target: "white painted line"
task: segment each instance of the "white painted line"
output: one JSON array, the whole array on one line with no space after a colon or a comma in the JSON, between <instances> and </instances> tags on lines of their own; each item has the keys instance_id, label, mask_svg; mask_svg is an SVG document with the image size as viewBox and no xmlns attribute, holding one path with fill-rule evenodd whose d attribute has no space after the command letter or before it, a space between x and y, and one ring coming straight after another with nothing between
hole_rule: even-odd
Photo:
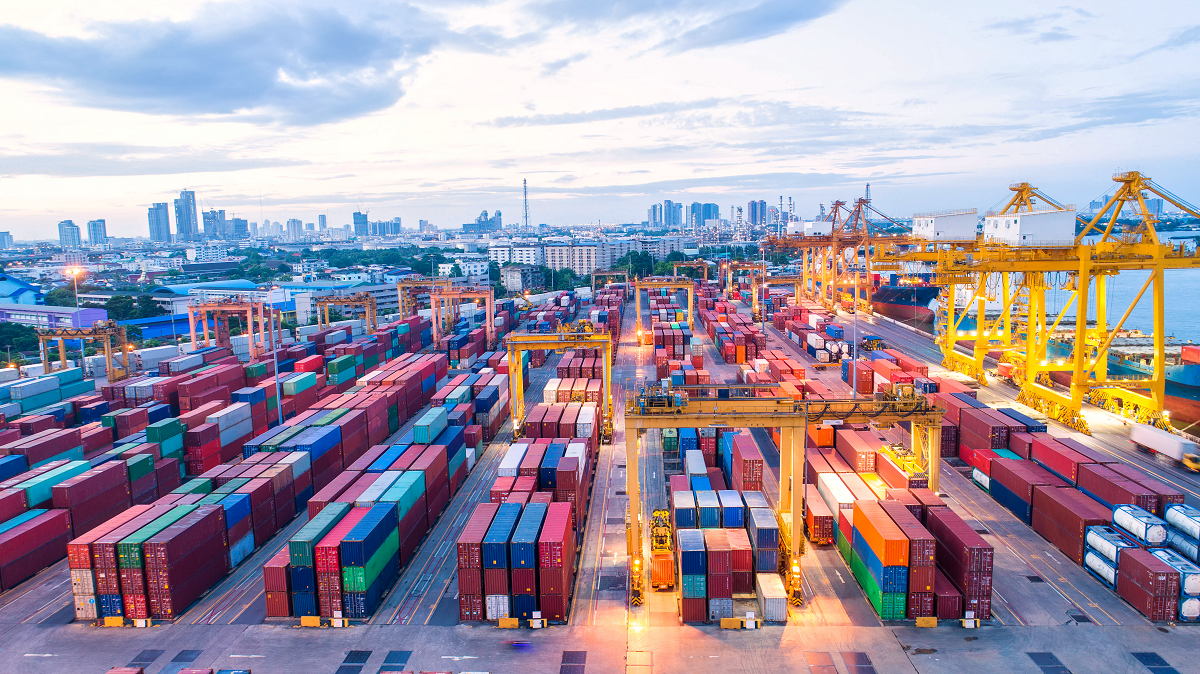
<instances>
[{"instance_id":1,"label":"white painted line","mask_svg":"<svg viewBox=\"0 0 1200 674\"><path fill-rule=\"evenodd\" d=\"M244 655L234 654L227 657L234 658L265 658L265 655Z\"/></svg>"},{"instance_id":2,"label":"white painted line","mask_svg":"<svg viewBox=\"0 0 1200 674\"><path fill-rule=\"evenodd\" d=\"M1049 558L1057 564L1055 565L1061 565L1056 558L1052 555L1051 555L1049 551L1044 551L1044 552L1048 558Z\"/></svg>"},{"instance_id":3,"label":"white painted line","mask_svg":"<svg viewBox=\"0 0 1200 674\"><path fill-rule=\"evenodd\" d=\"M23 657L53 657L55 654L43 653L26 653Z\"/></svg>"},{"instance_id":4,"label":"white painted line","mask_svg":"<svg viewBox=\"0 0 1200 674\"><path fill-rule=\"evenodd\" d=\"M834 569L835 573L838 577L840 582L845 585L845 581L841 574L840 575L840 570L836 569Z\"/></svg>"},{"instance_id":5,"label":"white painted line","mask_svg":"<svg viewBox=\"0 0 1200 674\"><path fill-rule=\"evenodd\" d=\"M442 659L450 659L455 661L459 661L469 659L478 659L478 656L441 656Z\"/></svg>"}]
</instances>

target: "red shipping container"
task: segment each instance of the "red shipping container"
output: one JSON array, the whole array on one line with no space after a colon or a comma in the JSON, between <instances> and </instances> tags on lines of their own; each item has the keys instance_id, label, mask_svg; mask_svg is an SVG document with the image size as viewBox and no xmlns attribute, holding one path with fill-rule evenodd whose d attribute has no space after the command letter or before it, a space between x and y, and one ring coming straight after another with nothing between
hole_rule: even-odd
<instances>
[{"instance_id":1,"label":"red shipping container","mask_svg":"<svg viewBox=\"0 0 1200 674\"><path fill-rule=\"evenodd\" d=\"M264 589L268 592L290 592L290 558L288 547L284 547L263 564L263 571Z\"/></svg>"},{"instance_id":2,"label":"red shipping container","mask_svg":"<svg viewBox=\"0 0 1200 674\"><path fill-rule=\"evenodd\" d=\"M458 563L459 567L481 568L482 564L481 553L481 543L499 507L497 503L481 503L476 505L474 510L464 527L457 541L457 549Z\"/></svg>"},{"instance_id":3,"label":"red shipping container","mask_svg":"<svg viewBox=\"0 0 1200 674\"><path fill-rule=\"evenodd\" d=\"M92 569L92 545L96 540L144 513L150 506L140 505L134 506L69 542L67 548L67 553L69 568L76 569Z\"/></svg>"},{"instance_id":4,"label":"red shipping container","mask_svg":"<svg viewBox=\"0 0 1200 674\"><path fill-rule=\"evenodd\" d=\"M1064 480L1032 461L1018 460L1000 458L992 460L992 473L990 477L1027 503L1032 503L1034 485L1040 485L1055 487L1069 487L1070 485Z\"/></svg>"},{"instance_id":5,"label":"red shipping container","mask_svg":"<svg viewBox=\"0 0 1200 674\"><path fill-rule=\"evenodd\" d=\"M703 529L707 559L707 565L706 570L709 575L725 575L732 572L732 551L729 539L725 529ZM710 595L720 597L720 595Z\"/></svg>"},{"instance_id":6,"label":"red shipping container","mask_svg":"<svg viewBox=\"0 0 1200 674\"><path fill-rule=\"evenodd\" d=\"M1176 489L1152 477L1135 467L1122 463L1107 464L1108 468L1148 489L1156 495L1157 507L1156 514L1160 517L1165 517L1165 507L1172 504L1181 504L1185 503L1183 493Z\"/></svg>"},{"instance_id":7,"label":"red shipping container","mask_svg":"<svg viewBox=\"0 0 1200 674\"><path fill-rule=\"evenodd\" d=\"M478 595L467 595L459 594L460 614L460 621L481 621L485 619L484 602L483 597Z\"/></svg>"},{"instance_id":8,"label":"red shipping container","mask_svg":"<svg viewBox=\"0 0 1200 674\"><path fill-rule=\"evenodd\" d=\"M935 602L934 611L937 618L943 620L955 620L963 618L963 603L961 594L940 569L935 572L934 591Z\"/></svg>"},{"instance_id":9,"label":"red shipping container","mask_svg":"<svg viewBox=\"0 0 1200 674\"><path fill-rule=\"evenodd\" d=\"M733 583L731 574L719 574L709 573L707 578L706 585L708 598L727 599L731 599L733 592Z\"/></svg>"},{"instance_id":10,"label":"red shipping container","mask_svg":"<svg viewBox=\"0 0 1200 674\"><path fill-rule=\"evenodd\" d=\"M680 597L680 617L682 622L687 623L698 623L707 622L708 617L707 602L706 598L684 598Z\"/></svg>"},{"instance_id":11,"label":"red shipping container","mask_svg":"<svg viewBox=\"0 0 1200 674\"><path fill-rule=\"evenodd\" d=\"M1180 595L1181 580L1179 571L1154 555L1150 551L1139 548L1130 548L1121 552L1119 574L1126 582L1134 585L1153 596L1178 599Z\"/></svg>"},{"instance_id":12,"label":"red shipping container","mask_svg":"<svg viewBox=\"0 0 1200 674\"><path fill-rule=\"evenodd\" d=\"M1174 621L1180 601L1179 596L1166 596L1156 595L1149 591L1136 585L1122 574L1117 575L1117 594L1152 621L1167 622Z\"/></svg>"},{"instance_id":13,"label":"red shipping container","mask_svg":"<svg viewBox=\"0 0 1200 674\"><path fill-rule=\"evenodd\" d=\"M552 594L544 594L539 596L539 604L542 614L543 619L559 622L566 621L566 599L564 595Z\"/></svg>"},{"instance_id":14,"label":"red shipping container","mask_svg":"<svg viewBox=\"0 0 1200 674\"><path fill-rule=\"evenodd\" d=\"M936 563L962 592L966 592L965 585L970 573L991 573L995 550L976 532L952 511L947 508L927 508L925 525L929 532L937 540Z\"/></svg>"},{"instance_id":15,"label":"red shipping container","mask_svg":"<svg viewBox=\"0 0 1200 674\"><path fill-rule=\"evenodd\" d=\"M488 568L483 570L484 595L492 595L509 594L509 569L505 568Z\"/></svg>"},{"instance_id":16,"label":"red shipping container","mask_svg":"<svg viewBox=\"0 0 1200 674\"><path fill-rule=\"evenodd\" d=\"M1031 458L1074 485L1077 481L1078 467L1083 464L1096 462L1087 457L1067 447L1056 440L1048 438L1035 438L1032 447Z\"/></svg>"},{"instance_id":17,"label":"red shipping container","mask_svg":"<svg viewBox=\"0 0 1200 674\"><path fill-rule=\"evenodd\" d=\"M856 472L863 473L875 472L875 457L876 449L859 436L858 432L852 429L842 429L835 432L835 448L838 453Z\"/></svg>"},{"instance_id":18,"label":"red shipping container","mask_svg":"<svg viewBox=\"0 0 1200 674\"><path fill-rule=\"evenodd\" d=\"M1106 525L1111 523L1111 512L1095 500L1073 488L1035 486L1033 491L1032 512L1032 526L1034 530L1052 543L1079 566L1083 564L1085 531L1088 526Z\"/></svg>"},{"instance_id":19,"label":"red shipping container","mask_svg":"<svg viewBox=\"0 0 1200 674\"><path fill-rule=\"evenodd\" d=\"M69 514L67 510L55 509L46 512L5 532L0 535L0 590L9 590L45 568L66 556L70 527Z\"/></svg>"},{"instance_id":20,"label":"red shipping container","mask_svg":"<svg viewBox=\"0 0 1200 674\"><path fill-rule=\"evenodd\" d=\"M548 505L546 517L538 541L538 552L539 568L573 568L574 563L575 537L571 504L556 502Z\"/></svg>"},{"instance_id":21,"label":"red shipping container","mask_svg":"<svg viewBox=\"0 0 1200 674\"><path fill-rule=\"evenodd\" d=\"M265 591L266 603L266 613L267 617L288 617L292 615L291 600L291 594L288 592Z\"/></svg>"}]
</instances>

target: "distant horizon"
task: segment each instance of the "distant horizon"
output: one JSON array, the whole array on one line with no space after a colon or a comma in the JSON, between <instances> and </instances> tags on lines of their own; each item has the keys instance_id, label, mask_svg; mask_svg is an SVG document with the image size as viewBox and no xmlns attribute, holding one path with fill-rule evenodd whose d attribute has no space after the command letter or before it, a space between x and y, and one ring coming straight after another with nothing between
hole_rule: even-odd
<instances>
[{"instance_id":1,"label":"distant horizon","mask_svg":"<svg viewBox=\"0 0 1200 674\"><path fill-rule=\"evenodd\" d=\"M892 216L1003 204L1010 183L1028 181L1062 203L1086 204L1111 191L1114 171L1137 169L1191 203L1200 203L1200 28L1200 4L1171 1L1140 6L1137 22L1115 1L1061 8L1020 0L997 7L957 2L914 7L871 0L667 0L651 3L584 3L572 0L345 5L319 0L283 7L265 1L164 3L125 0L118 4L8 6L1 24L0 80L8 103L0 112L0 227L23 241L65 219L105 219L113 237L148 235L146 211L152 203L173 202L182 188L196 191L198 211L214 208L254 221L315 220L322 212L336 221L356 210L455 227L485 210L524 220L523 181L528 181L530 221L555 226L571 221L640 222L655 201L718 203L725 218L730 206L791 197L804 220L835 199L852 202L870 182L874 206Z\"/></svg>"}]
</instances>

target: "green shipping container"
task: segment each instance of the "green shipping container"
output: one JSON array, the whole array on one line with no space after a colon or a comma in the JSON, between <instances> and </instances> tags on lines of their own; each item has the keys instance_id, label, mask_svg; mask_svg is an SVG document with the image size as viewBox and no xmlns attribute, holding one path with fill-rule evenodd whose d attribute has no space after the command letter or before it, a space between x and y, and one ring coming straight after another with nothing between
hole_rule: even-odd
<instances>
[{"instance_id":1,"label":"green shipping container","mask_svg":"<svg viewBox=\"0 0 1200 674\"><path fill-rule=\"evenodd\" d=\"M332 375L348 371L353 372L357 364L356 360L354 356L341 356L330 361L327 365L327 374Z\"/></svg>"},{"instance_id":2,"label":"green shipping container","mask_svg":"<svg viewBox=\"0 0 1200 674\"><path fill-rule=\"evenodd\" d=\"M135 481L148 474L154 470L154 460L152 455L148 454L139 454L126 460L127 465L131 482ZM113 451L119 453L124 449L118 449Z\"/></svg>"},{"instance_id":3,"label":"green shipping container","mask_svg":"<svg viewBox=\"0 0 1200 674\"><path fill-rule=\"evenodd\" d=\"M63 460L70 461L80 461L84 459L82 447L78 447L66 451L33 464L30 468L36 468L50 462Z\"/></svg>"},{"instance_id":4,"label":"green shipping container","mask_svg":"<svg viewBox=\"0 0 1200 674\"><path fill-rule=\"evenodd\" d=\"M292 377L282 383L282 389L284 395L292 396L316 386L316 374L312 372L306 372Z\"/></svg>"},{"instance_id":5,"label":"green shipping container","mask_svg":"<svg viewBox=\"0 0 1200 674\"><path fill-rule=\"evenodd\" d=\"M417 502L424 492L424 478L422 473L418 471L405 471L384 493L376 502L393 502L397 504L399 518L403 519Z\"/></svg>"},{"instance_id":6,"label":"green shipping container","mask_svg":"<svg viewBox=\"0 0 1200 674\"><path fill-rule=\"evenodd\" d=\"M26 502L28 506L34 506L50 500L52 496L52 487L70 478L85 472L91 468L90 461L72 461L53 469L43 474L18 484L13 488L26 490Z\"/></svg>"},{"instance_id":7,"label":"green shipping container","mask_svg":"<svg viewBox=\"0 0 1200 674\"><path fill-rule=\"evenodd\" d=\"M260 451L265 451L272 452L277 451L280 446L289 439L304 431L306 427L296 426L290 426L285 430L269 439L260 446Z\"/></svg>"},{"instance_id":8,"label":"green shipping container","mask_svg":"<svg viewBox=\"0 0 1200 674\"><path fill-rule=\"evenodd\" d=\"M267 366L266 361L249 364L246 367L246 373L247 377L262 377L267 375Z\"/></svg>"},{"instance_id":9,"label":"green shipping container","mask_svg":"<svg viewBox=\"0 0 1200 674\"><path fill-rule=\"evenodd\" d=\"M839 530L837 538L837 546L840 553L846 563L850 563L850 559L852 552L851 544L846 538L843 533Z\"/></svg>"},{"instance_id":10,"label":"green shipping container","mask_svg":"<svg viewBox=\"0 0 1200 674\"><path fill-rule=\"evenodd\" d=\"M883 593L865 565L858 556L852 553L851 558L851 569L852 573L864 591L869 601L881 619L886 620L901 620L905 618L905 607L906 595L902 593Z\"/></svg>"},{"instance_id":11,"label":"green shipping container","mask_svg":"<svg viewBox=\"0 0 1200 674\"><path fill-rule=\"evenodd\" d=\"M336 420L340 418L350 411L348 408L337 408L336 409L328 411L325 416L318 421L312 424L314 426L327 426L331 424Z\"/></svg>"},{"instance_id":12,"label":"green shipping container","mask_svg":"<svg viewBox=\"0 0 1200 674\"><path fill-rule=\"evenodd\" d=\"M174 489L171 493L178 494L207 494L212 492L212 483L211 479L205 478L195 478Z\"/></svg>"},{"instance_id":13,"label":"green shipping container","mask_svg":"<svg viewBox=\"0 0 1200 674\"><path fill-rule=\"evenodd\" d=\"M95 391L95 381L91 379L87 379L81 381L73 382L60 385L60 393L63 399L65 399Z\"/></svg>"},{"instance_id":14,"label":"green shipping container","mask_svg":"<svg viewBox=\"0 0 1200 674\"><path fill-rule=\"evenodd\" d=\"M196 509L197 505L183 505L177 507L146 525L133 534L117 543L117 559L119 568L144 568L143 544L150 538Z\"/></svg>"},{"instance_id":15,"label":"green shipping container","mask_svg":"<svg viewBox=\"0 0 1200 674\"><path fill-rule=\"evenodd\" d=\"M176 418L167 418L149 425L146 429L147 441L161 443L168 438L176 436L182 436L186 429L185 425Z\"/></svg>"},{"instance_id":16,"label":"green shipping container","mask_svg":"<svg viewBox=\"0 0 1200 674\"><path fill-rule=\"evenodd\" d=\"M38 408L58 401L62 399L60 389L56 389L27 398L21 399L20 404L22 412L25 413Z\"/></svg>"},{"instance_id":17,"label":"green shipping container","mask_svg":"<svg viewBox=\"0 0 1200 674\"><path fill-rule=\"evenodd\" d=\"M247 478L235 478L225 483L213 491L214 494L226 494L233 493L238 489L248 483L251 479Z\"/></svg>"},{"instance_id":18,"label":"green shipping container","mask_svg":"<svg viewBox=\"0 0 1200 674\"><path fill-rule=\"evenodd\" d=\"M103 426L108 427L115 427L115 417L120 414L129 411L129 408L121 408L123 409L113 410L106 414L102 415L101 421Z\"/></svg>"},{"instance_id":19,"label":"green shipping container","mask_svg":"<svg viewBox=\"0 0 1200 674\"><path fill-rule=\"evenodd\" d=\"M350 503L335 502L325 506L318 515L307 523L293 535L288 544L290 563L294 566L314 566L314 547L344 516L352 508Z\"/></svg>"},{"instance_id":20,"label":"green shipping container","mask_svg":"<svg viewBox=\"0 0 1200 674\"><path fill-rule=\"evenodd\" d=\"M368 561L366 567L344 566L342 572L344 592L364 592L373 583L390 560L398 555L399 547L399 537L398 530L392 530L380 547Z\"/></svg>"}]
</instances>

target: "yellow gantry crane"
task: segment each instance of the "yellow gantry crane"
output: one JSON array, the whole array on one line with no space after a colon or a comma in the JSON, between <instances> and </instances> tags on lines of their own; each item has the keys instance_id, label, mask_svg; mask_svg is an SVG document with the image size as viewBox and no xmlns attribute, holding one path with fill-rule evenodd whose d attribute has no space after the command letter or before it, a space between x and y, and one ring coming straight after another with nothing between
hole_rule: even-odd
<instances>
[{"instance_id":1,"label":"yellow gantry crane","mask_svg":"<svg viewBox=\"0 0 1200 674\"><path fill-rule=\"evenodd\" d=\"M362 309L369 328L367 334L373 334L378 329L377 312L377 301L375 297L367 293L356 293L347 297L336 297L330 296L315 298L313 302L313 306L317 313L318 321L318 328L323 330L331 325L329 313L330 307L337 306Z\"/></svg>"},{"instance_id":2,"label":"yellow gantry crane","mask_svg":"<svg viewBox=\"0 0 1200 674\"><path fill-rule=\"evenodd\" d=\"M680 276L679 271L680 268L687 268L700 269L703 274L703 280L708 281L708 262L702 259L697 259L692 261L677 261L672 263L673 267L672 275L676 276Z\"/></svg>"},{"instance_id":3,"label":"yellow gantry crane","mask_svg":"<svg viewBox=\"0 0 1200 674\"><path fill-rule=\"evenodd\" d=\"M606 444L611 444L613 435L612 369L613 345L609 333L576 332L572 333L511 333L505 337L509 358L509 374L511 409L513 424L514 440L523 437L525 413L523 379L524 375L520 352L535 350L560 351L573 348L601 348L604 356L604 398L602 402L601 441Z\"/></svg>"},{"instance_id":4,"label":"yellow gantry crane","mask_svg":"<svg viewBox=\"0 0 1200 674\"><path fill-rule=\"evenodd\" d=\"M759 306L759 294L757 285L755 281L756 276L759 284L766 276L766 263L762 261L756 262L727 261L724 265L726 280L726 292L730 293L733 286L733 277L737 271L748 271L750 275L752 295L752 317L754 321L762 320Z\"/></svg>"},{"instance_id":5,"label":"yellow gantry crane","mask_svg":"<svg viewBox=\"0 0 1200 674\"><path fill-rule=\"evenodd\" d=\"M627 271L619 270L608 270L604 271L594 271L591 273L593 298L597 289L601 285L597 282L601 277L619 277L624 280L621 281L627 284L629 280L629 274Z\"/></svg>"},{"instance_id":6,"label":"yellow gantry crane","mask_svg":"<svg viewBox=\"0 0 1200 674\"><path fill-rule=\"evenodd\" d=\"M670 277L650 277L642 279L636 279L633 284L636 319L636 332L638 343L642 344L642 335L652 333L643 331L642 316L640 297L640 291L658 288L681 290L686 290L688 295L687 312L689 330L694 330L694 295L695 291L693 279L681 276L674 276Z\"/></svg>"},{"instance_id":7,"label":"yellow gantry crane","mask_svg":"<svg viewBox=\"0 0 1200 674\"><path fill-rule=\"evenodd\" d=\"M970 241L926 241L915 239L886 246L876 245L876 268L914 262L936 265L936 283L948 287L939 321L938 341L945 365L986 383L983 360L989 351L1000 351L1001 360L1012 365L1014 380L1021 388L1018 400L1082 432L1090 432L1081 408L1085 400L1146 423L1167 427L1164 415L1166 372L1165 352L1164 271L1200 267L1200 258L1184 246L1160 242L1155 226L1157 219L1145 203L1149 193L1198 218L1199 210L1137 172L1123 172L1112 176L1118 187L1099 212L1063 241L1032 240L1022 244L998 235L1005 227L1020 226L1021 218L1035 214L1059 218L1059 226L1076 221L1074 209L1050 199L1028 183L1012 184L1013 195L1001 210L986 214L983 234ZM1151 290L1153 313L1153 358L1134 370L1146 373L1120 377L1108 374L1109 346L1147 290ZM1114 326L1108 326L1107 277L1134 270L1148 270L1147 280ZM1071 293L1055 318L1046 295L1055 288ZM1059 326L1073 309L1075 329L1067 340L1059 332ZM970 288L966 311L956 316L956 296ZM989 321L985 302L999 301L1003 310ZM968 354L958 351L959 340L972 340L975 346ZM1133 217L1118 229L1118 218L1127 207ZM974 310L974 329L964 329L965 319ZM1055 387L1054 376L1065 389ZM1095 287L1095 307L1090 295Z\"/></svg>"},{"instance_id":8,"label":"yellow gantry crane","mask_svg":"<svg viewBox=\"0 0 1200 674\"><path fill-rule=\"evenodd\" d=\"M456 323L459 315L459 305L461 300L479 300L485 303L485 321L486 342L489 350L495 348L496 342L493 289L487 286L466 286L462 287L450 288L435 287L430 292L430 297L432 316L432 340L436 344L444 330L443 321L451 327ZM446 315L442 316L442 309L446 308Z\"/></svg>"},{"instance_id":9,"label":"yellow gantry crane","mask_svg":"<svg viewBox=\"0 0 1200 674\"><path fill-rule=\"evenodd\" d=\"M626 453L626 490L630 506L626 517L628 550L630 554L631 602L640 605L645 588L640 489L640 435L647 429L680 428L780 428L780 478L778 507L781 539L786 539L787 559L781 558L792 605L802 603L800 558L804 550L804 485L807 426L829 422L849 424L872 423L884 428L901 421L911 422L912 451L910 457L915 467L927 473L930 489L938 490L942 410L931 405L924 396L913 394L910 387L899 397L887 400L863 399L826 399L798 400L791 397L756 397L756 389L766 388L777 389L778 385L699 385L665 388L652 385L626 392L624 410Z\"/></svg>"},{"instance_id":10,"label":"yellow gantry crane","mask_svg":"<svg viewBox=\"0 0 1200 674\"><path fill-rule=\"evenodd\" d=\"M80 340L82 346L88 342L101 342L103 346L104 363L108 381L113 382L124 380L130 376L129 356L132 346L127 343L126 328L111 320L95 321L91 328L65 328L38 330L38 336L42 367L45 374L68 368L65 340ZM51 344L56 342L59 355L59 366L56 370L54 360L51 355ZM114 360L114 356L119 356L119 360Z\"/></svg>"},{"instance_id":11,"label":"yellow gantry crane","mask_svg":"<svg viewBox=\"0 0 1200 674\"><path fill-rule=\"evenodd\" d=\"M417 311L417 302L413 294L419 290L431 291L436 288L450 288L454 285L451 277L407 277L397 282L397 289L400 318L407 318Z\"/></svg>"}]
</instances>

